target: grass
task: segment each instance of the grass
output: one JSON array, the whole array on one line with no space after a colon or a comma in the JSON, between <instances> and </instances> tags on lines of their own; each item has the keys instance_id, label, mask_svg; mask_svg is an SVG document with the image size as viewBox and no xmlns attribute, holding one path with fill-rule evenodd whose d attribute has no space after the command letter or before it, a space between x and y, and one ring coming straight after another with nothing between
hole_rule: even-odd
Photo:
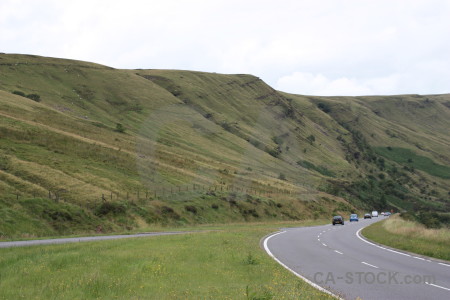
<instances>
[{"instance_id":1,"label":"grass","mask_svg":"<svg viewBox=\"0 0 450 300\"><path fill-rule=\"evenodd\" d=\"M303 160L305 161L298 161L297 164L302 166L302 167L316 171L323 175L331 177L335 177L335 174L331 171L325 167L321 166L317 166L310 162Z\"/></svg>"},{"instance_id":2,"label":"grass","mask_svg":"<svg viewBox=\"0 0 450 300\"><path fill-rule=\"evenodd\" d=\"M119 241L108 241L61 245L0 249L0 287L2 299L144 299L311 299L332 299L310 286L287 271L267 255L259 246L260 238L276 229L279 225L266 223L257 226L247 225L222 226L219 231L172 236L130 239Z\"/></svg>"},{"instance_id":3,"label":"grass","mask_svg":"<svg viewBox=\"0 0 450 300\"><path fill-rule=\"evenodd\" d=\"M377 153L385 157L402 165L415 168L423 171L431 175L442 178L446 179L450 179L450 166L441 165L436 163L430 158L418 155L410 149L391 147L378 147L374 149Z\"/></svg>"},{"instance_id":4,"label":"grass","mask_svg":"<svg viewBox=\"0 0 450 300\"><path fill-rule=\"evenodd\" d=\"M423 225L416 222L404 220L397 215L394 215L381 222L378 222L362 230L362 234L369 239L382 244L392 247L427 256L450 261L450 229L446 228L436 229L428 229Z\"/></svg>"},{"instance_id":5,"label":"grass","mask_svg":"<svg viewBox=\"0 0 450 300\"><path fill-rule=\"evenodd\" d=\"M447 95L429 96L430 100L407 95L396 97L309 97L278 92L253 75L230 75L171 70L121 70L84 62L25 55L0 54L0 192L0 236L7 237L54 235L71 233L92 232L95 222L112 231L145 228L150 224L187 225L201 223L305 219L339 210L339 203L346 202L345 188L369 176L386 176L386 182L399 180L371 162L361 160L368 157L356 148L355 135L348 130L357 128L371 145L389 145L406 148L421 147L442 163L450 161L448 131L450 116L444 106L449 100ZM390 199L382 188L375 198L371 189L363 191L367 199L351 202L355 206L363 207L365 202L383 205L382 199L402 208L416 205L412 200L420 198L423 206L445 208L448 202L448 179L408 173L411 178L397 184L405 189L400 200ZM87 218L71 218L82 223L64 222L55 213L56 208L37 216L28 207L32 204L13 200L20 194L20 198L38 202L47 195L61 190L60 212L85 211ZM228 196L219 193L215 195L180 193L167 195L169 190L180 191L193 185L206 186L205 190L228 186L238 186L243 195L240 205L233 205ZM127 207L125 214L95 216L103 195L120 194L114 200ZM318 191L332 182L343 192L335 194L336 202L323 202ZM151 197L140 203L126 203L127 194L135 196L139 192L151 195L166 190L164 197ZM260 190L253 204L245 201L246 190ZM40 103L18 95L13 91L40 95ZM289 191L282 195L264 196L264 191ZM406 106L414 118L402 117ZM318 102L328 106L327 113L318 108ZM63 201L80 208L67 209ZM386 125L390 130L390 136L386 136ZM410 123L409 119L420 120L424 121ZM55 219L47 220L49 212Z\"/></svg>"}]
</instances>

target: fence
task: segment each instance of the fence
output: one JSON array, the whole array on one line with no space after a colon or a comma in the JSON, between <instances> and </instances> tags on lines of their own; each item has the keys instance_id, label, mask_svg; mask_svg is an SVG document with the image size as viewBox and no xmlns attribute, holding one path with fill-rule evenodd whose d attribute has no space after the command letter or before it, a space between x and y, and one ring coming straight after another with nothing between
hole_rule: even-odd
<instances>
[{"instance_id":1,"label":"fence","mask_svg":"<svg viewBox=\"0 0 450 300\"><path fill-rule=\"evenodd\" d=\"M249 187L234 185L211 185L193 184L189 185L166 187L162 187L151 189L137 189L134 191L121 191L123 192L114 191L106 192L96 197L90 197L93 202L102 201L124 200L129 201L136 201L162 199L169 199L172 197L184 195L188 197L189 196L188 192L235 192L239 193L265 197L275 197L283 195L292 196L296 195L309 194L314 193L306 190L296 191L268 186L264 188ZM70 191L65 189L59 189L57 190L42 192L20 193L10 194L9 197L18 200L23 197L44 198L50 199L56 202L75 199Z\"/></svg>"}]
</instances>

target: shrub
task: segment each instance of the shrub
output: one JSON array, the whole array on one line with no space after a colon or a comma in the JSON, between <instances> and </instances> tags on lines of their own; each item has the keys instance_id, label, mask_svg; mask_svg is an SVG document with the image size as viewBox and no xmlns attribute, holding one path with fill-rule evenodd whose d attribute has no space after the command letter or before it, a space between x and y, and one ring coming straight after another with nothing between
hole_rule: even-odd
<instances>
[{"instance_id":1,"label":"shrub","mask_svg":"<svg viewBox=\"0 0 450 300\"><path fill-rule=\"evenodd\" d=\"M27 97L25 98L28 98L34 101L39 102L41 101L40 95L36 94L29 94L25 96Z\"/></svg>"},{"instance_id":2,"label":"shrub","mask_svg":"<svg viewBox=\"0 0 450 300\"><path fill-rule=\"evenodd\" d=\"M126 208L124 204L113 202L104 202L96 209L95 214L95 215L99 216L103 216L109 214L116 215L123 214L126 212Z\"/></svg>"},{"instance_id":3,"label":"shrub","mask_svg":"<svg viewBox=\"0 0 450 300\"><path fill-rule=\"evenodd\" d=\"M287 180L285 174L281 173L280 174L278 178L278 179L286 181L284 180Z\"/></svg>"},{"instance_id":4,"label":"shrub","mask_svg":"<svg viewBox=\"0 0 450 300\"><path fill-rule=\"evenodd\" d=\"M315 136L313 135L311 135L307 137L307 139L310 143L312 145L315 141Z\"/></svg>"},{"instance_id":5,"label":"shrub","mask_svg":"<svg viewBox=\"0 0 450 300\"><path fill-rule=\"evenodd\" d=\"M18 90L11 92L16 95L23 96L21 97L26 97L26 94L20 91L16 91Z\"/></svg>"},{"instance_id":6,"label":"shrub","mask_svg":"<svg viewBox=\"0 0 450 300\"><path fill-rule=\"evenodd\" d=\"M120 133L124 133L125 131L125 127L120 123L118 123L117 122L115 131Z\"/></svg>"},{"instance_id":7,"label":"shrub","mask_svg":"<svg viewBox=\"0 0 450 300\"><path fill-rule=\"evenodd\" d=\"M317 105L319 109L326 113L332 112L331 111L331 110L330 106L326 103L320 102L322 103L318 103L318 105Z\"/></svg>"},{"instance_id":8,"label":"shrub","mask_svg":"<svg viewBox=\"0 0 450 300\"><path fill-rule=\"evenodd\" d=\"M197 208L194 206L190 205L186 205L185 208L185 210L194 214L197 214Z\"/></svg>"}]
</instances>

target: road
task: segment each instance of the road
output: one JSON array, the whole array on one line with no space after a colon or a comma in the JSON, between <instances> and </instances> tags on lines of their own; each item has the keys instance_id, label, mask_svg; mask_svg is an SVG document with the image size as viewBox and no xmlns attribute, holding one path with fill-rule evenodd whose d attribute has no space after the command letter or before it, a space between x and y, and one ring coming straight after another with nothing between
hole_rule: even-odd
<instances>
[{"instance_id":1,"label":"road","mask_svg":"<svg viewBox=\"0 0 450 300\"><path fill-rule=\"evenodd\" d=\"M20 247L29 246L55 244L73 243L80 242L87 242L96 241L117 239L132 238L144 237L164 235L184 234L188 233L192 233L192 231L179 231L175 232L156 232L122 235L95 236L84 237L68 238L48 239L34 240L20 241L16 241L0 242L0 248Z\"/></svg>"},{"instance_id":2,"label":"road","mask_svg":"<svg viewBox=\"0 0 450 300\"><path fill-rule=\"evenodd\" d=\"M283 229L279 232L266 237L263 242L266 252L286 268L318 288L344 299L442 299L450 299L450 263L397 251L368 242L360 236L360 230L364 227L385 218L381 217L351 223L346 220L345 225L328 225L312 227L292 228Z\"/></svg>"}]
</instances>

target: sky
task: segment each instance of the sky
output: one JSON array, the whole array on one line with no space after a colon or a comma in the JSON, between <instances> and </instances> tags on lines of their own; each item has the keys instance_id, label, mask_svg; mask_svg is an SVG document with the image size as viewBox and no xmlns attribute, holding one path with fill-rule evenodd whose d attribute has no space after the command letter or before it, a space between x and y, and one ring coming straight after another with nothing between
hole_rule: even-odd
<instances>
[{"instance_id":1,"label":"sky","mask_svg":"<svg viewBox=\"0 0 450 300\"><path fill-rule=\"evenodd\" d=\"M277 90L304 95L339 96L413 94L435 94L450 93L450 0L279 0L275 1L233 0L149 0L145 1L85 0L70 1L54 0L0 0L0 52L30 54L88 61L124 69L180 69L232 74L243 73L256 75Z\"/></svg>"}]
</instances>

